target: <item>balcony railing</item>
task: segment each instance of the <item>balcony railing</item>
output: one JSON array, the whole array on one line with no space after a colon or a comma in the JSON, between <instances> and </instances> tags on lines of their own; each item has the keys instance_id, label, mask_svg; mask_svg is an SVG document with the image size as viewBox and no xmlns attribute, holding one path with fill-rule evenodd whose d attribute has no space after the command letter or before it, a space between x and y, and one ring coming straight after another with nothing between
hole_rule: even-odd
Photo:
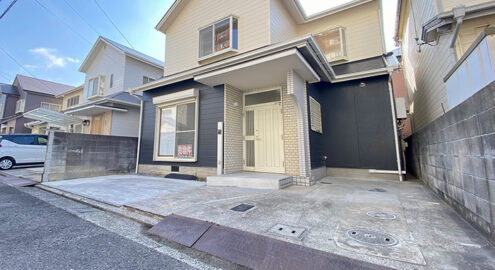
<instances>
[{"instance_id":1,"label":"balcony railing","mask_svg":"<svg viewBox=\"0 0 495 270\"><path fill-rule=\"evenodd\" d=\"M444 78L448 99L449 107L453 108L458 105L483 88L495 80L495 26L490 26L483 31L459 60Z\"/></svg>"}]
</instances>

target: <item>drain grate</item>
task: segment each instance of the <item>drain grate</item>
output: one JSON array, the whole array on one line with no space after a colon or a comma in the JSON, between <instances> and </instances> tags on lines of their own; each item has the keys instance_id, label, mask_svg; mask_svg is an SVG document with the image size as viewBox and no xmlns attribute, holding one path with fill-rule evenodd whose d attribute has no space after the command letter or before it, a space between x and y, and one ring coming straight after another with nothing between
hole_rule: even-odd
<instances>
[{"instance_id":1,"label":"drain grate","mask_svg":"<svg viewBox=\"0 0 495 270\"><path fill-rule=\"evenodd\" d=\"M346 236L351 239L367 245L382 246L392 246L397 245L399 241L391 235L386 233L364 229L351 229L346 231Z\"/></svg>"},{"instance_id":2,"label":"drain grate","mask_svg":"<svg viewBox=\"0 0 495 270\"><path fill-rule=\"evenodd\" d=\"M276 225L272 227L269 231L270 232L285 236L292 237L300 239L302 239L303 235L306 230L305 228L299 227L295 227L287 225L281 224L276 224Z\"/></svg>"},{"instance_id":3,"label":"drain grate","mask_svg":"<svg viewBox=\"0 0 495 270\"><path fill-rule=\"evenodd\" d=\"M396 219L396 217L395 215L383 212L368 211L367 214L368 216L384 220L392 220Z\"/></svg>"},{"instance_id":4,"label":"drain grate","mask_svg":"<svg viewBox=\"0 0 495 270\"><path fill-rule=\"evenodd\" d=\"M244 212L254 207L253 205L245 204L240 204L236 206L230 209L230 210L238 212Z\"/></svg>"},{"instance_id":5,"label":"drain grate","mask_svg":"<svg viewBox=\"0 0 495 270\"><path fill-rule=\"evenodd\" d=\"M374 188L367 191L374 192L388 192L384 189L380 188Z\"/></svg>"}]
</instances>

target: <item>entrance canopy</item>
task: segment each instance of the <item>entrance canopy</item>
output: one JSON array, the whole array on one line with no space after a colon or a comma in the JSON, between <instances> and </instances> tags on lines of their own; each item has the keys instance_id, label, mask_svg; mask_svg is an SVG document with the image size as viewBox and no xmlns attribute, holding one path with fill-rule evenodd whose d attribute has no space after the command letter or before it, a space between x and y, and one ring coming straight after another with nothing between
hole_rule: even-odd
<instances>
[{"instance_id":1,"label":"entrance canopy","mask_svg":"<svg viewBox=\"0 0 495 270\"><path fill-rule=\"evenodd\" d=\"M232 86L241 90L255 89L275 85L280 85L287 82L287 72L292 69L305 81L312 82L321 81L318 75L309 64L301 53L296 49L290 49L242 63L201 74L194 77L195 80L205 85L214 86L222 84L227 84Z\"/></svg>"},{"instance_id":2,"label":"entrance canopy","mask_svg":"<svg viewBox=\"0 0 495 270\"><path fill-rule=\"evenodd\" d=\"M102 105L87 105L89 106L85 106L66 111L65 113L77 116L90 116L99 115L109 111L115 111L126 112L129 110L128 109Z\"/></svg>"},{"instance_id":3,"label":"entrance canopy","mask_svg":"<svg viewBox=\"0 0 495 270\"><path fill-rule=\"evenodd\" d=\"M72 116L62 113L50 110L43 108L40 108L24 113L24 117L44 122L48 122L48 123L60 126L67 126L71 124L81 124L83 120L77 117Z\"/></svg>"}]
</instances>

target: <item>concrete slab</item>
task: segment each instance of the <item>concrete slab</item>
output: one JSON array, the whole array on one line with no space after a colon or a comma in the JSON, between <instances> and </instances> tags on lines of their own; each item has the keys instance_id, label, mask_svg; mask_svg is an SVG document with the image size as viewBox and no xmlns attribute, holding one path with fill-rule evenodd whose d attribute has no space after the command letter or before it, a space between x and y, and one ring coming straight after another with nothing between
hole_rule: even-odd
<instances>
[{"instance_id":1,"label":"concrete slab","mask_svg":"<svg viewBox=\"0 0 495 270\"><path fill-rule=\"evenodd\" d=\"M122 206L136 201L140 201L191 189L204 186L205 182L182 180L178 180L166 178L144 176L138 175L113 175L106 176L51 182L44 182L41 184L54 188L73 193L116 206Z\"/></svg>"},{"instance_id":2,"label":"concrete slab","mask_svg":"<svg viewBox=\"0 0 495 270\"><path fill-rule=\"evenodd\" d=\"M42 175L44 168L43 166L17 166L12 169L3 171L2 170L2 174L12 176L19 177L38 182L41 182Z\"/></svg>"},{"instance_id":3,"label":"concrete slab","mask_svg":"<svg viewBox=\"0 0 495 270\"><path fill-rule=\"evenodd\" d=\"M291 186L282 190L267 190L230 187L208 186L202 183L179 180L162 184L167 179L157 178L147 185L147 177L137 176L115 176L95 181L85 180L75 180L52 183L57 184L67 183L64 188L85 193L101 199L111 198L127 206L162 216L174 214L215 223L224 226L319 250L398 269L494 269L495 261L495 248L479 233L465 221L460 218L452 209L419 181L361 180L326 177L312 187ZM389 247L366 245L346 237L346 230L360 228L391 234L400 241L397 245ZM277 223L292 228L304 229L304 233L299 237L274 233L272 229ZM396 215L396 219L379 219L366 214L371 211ZM255 206L245 212L231 211L233 207L243 203ZM382 189L386 192L373 192L374 189Z\"/></svg>"},{"instance_id":4,"label":"concrete slab","mask_svg":"<svg viewBox=\"0 0 495 270\"><path fill-rule=\"evenodd\" d=\"M266 173L246 172L237 173L212 176L207 177L207 185L212 186L225 186L246 188L261 189L282 189L287 187L292 184L292 177L286 175L280 174Z\"/></svg>"},{"instance_id":5,"label":"concrete slab","mask_svg":"<svg viewBox=\"0 0 495 270\"><path fill-rule=\"evenodd\" d=\"M11 176L7 176L5 177L0 177L0 182L2 182L8 185L18 187L23 187L32 186L38 184L38 182L33 181L22 178Z\"/></svg>"},{"instance_id":6,"label":"concrete slab","mask_svg":"<svg viewBox=\"0 0 495 270\"><path fill-rule=\"evenodd\" d=\"M159 236L168 240L176 242L185 246L190 247L214 224L209 222L176 215L170 215L163 218L164 219L151 228L148 233Z\"/></svg>"}]
</instances>

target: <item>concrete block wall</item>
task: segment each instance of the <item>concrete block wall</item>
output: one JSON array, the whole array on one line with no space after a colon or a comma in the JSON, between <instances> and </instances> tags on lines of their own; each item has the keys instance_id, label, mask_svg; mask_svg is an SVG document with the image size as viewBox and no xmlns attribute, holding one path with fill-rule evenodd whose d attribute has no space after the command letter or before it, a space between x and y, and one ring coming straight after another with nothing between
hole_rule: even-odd
<instances>
[{"instance_id":1,"label":"concrete block wall","mask_svg":"<svg viewBox=\"0 0 495 270\"><path fill-rule=\"evenodd\" d=\"M96 135L67 133L59 132L50 132L46 156L45 167L43 175L43 181L53 181L117 174L133 173L136 166L137 138L133 137L127 137Z\"/></svg>"},{"instance_id":2,"label":"concrete block wall","mask_svg":"<svg viewBox=\"0 0 495 270\"><path fill-rule=\"evenodd\" d=\"M464 217L488 237L492 243L495 243L495 81L461 104L454 108L419 131L412 135L410 142L411 157L409 161L412 172L449 203Z\"/></svg>"}]
</instances>

